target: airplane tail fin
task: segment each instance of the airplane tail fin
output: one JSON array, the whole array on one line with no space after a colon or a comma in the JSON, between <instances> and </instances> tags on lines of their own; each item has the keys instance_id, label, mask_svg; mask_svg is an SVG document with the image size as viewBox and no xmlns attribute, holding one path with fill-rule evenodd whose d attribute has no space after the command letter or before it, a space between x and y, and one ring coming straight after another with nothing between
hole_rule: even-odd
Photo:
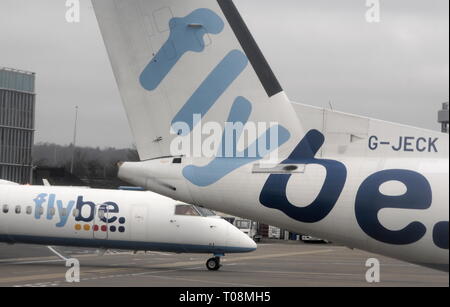
<instances>
[{"instance_id":1,"label":"airplane tail fin","mask_svg":"<svg viewBox=\"0 0 450 307\"><path fill-rule=\"evenodd\" d=\"M191 0L187 1L173 0L92 0L95 11L136 143L141 160L173 155L171 145L175 138L190 135L200 123L213 122L224 128L226 122L258 123L277 128L279 154L287 156L297 143L303 132L290 102L247 27L232 0ZM264 138L264 134L259 132L255 139Z\"/></svg>"}]
</instances>

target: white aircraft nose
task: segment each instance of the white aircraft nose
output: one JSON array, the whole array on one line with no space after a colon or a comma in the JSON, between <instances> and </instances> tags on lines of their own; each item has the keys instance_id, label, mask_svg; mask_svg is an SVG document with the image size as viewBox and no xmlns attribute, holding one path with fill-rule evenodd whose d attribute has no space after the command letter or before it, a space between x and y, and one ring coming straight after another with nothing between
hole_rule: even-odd
<instances>
[{"instance_id":1,"label":"white aircraft nose","mask_svg":"<svg viewBox=\"0 0 450 307\"><path fill-rule=\"evenodd\" d=\"M237 228L231 224L227 222L229 224L228 227L228 236L227 245L229 249L238 252L242 253L247 252L252 252L256 250L257 249L257 245L254 240Z\"/></svg>"}]
</instances>

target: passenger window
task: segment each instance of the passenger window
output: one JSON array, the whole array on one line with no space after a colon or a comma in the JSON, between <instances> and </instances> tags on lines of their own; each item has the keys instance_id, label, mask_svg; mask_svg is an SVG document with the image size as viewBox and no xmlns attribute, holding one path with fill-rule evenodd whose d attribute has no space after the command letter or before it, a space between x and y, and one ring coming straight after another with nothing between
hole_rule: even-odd
<instances>
[{"instance_id":1,"label":"passenger window","mask_svg":"<svg viewBox=\"0 0 450 307\"><path fill-rule=\"evenodd\" d=\"M97 214L98 218L102 220L106 219L108 216L108 207L105 205L100 205L102 206L98 207Z\"/></svg>"},{"instance_id":2,"label":"passenger window","mask_svg":"<svg viewBox=\"0 0 450 307\"><path fill-rule=\"evenodd\" d=\"M40 207L38 211L40 217L41 216L44 214L44 208Z\"/></svg>"},{"instance_id":3,"label":"passenger window","mask_svg":"<svg viewBox=\"0 0 450 307\"><path fill-rule=\"evenodd\" d=\"M74 217L78 217L79 215L79 210L78 209L74 209L73 211L73 215Z\"/></svg>"},{"instance_id":4,"label":"passenger window","mask_svg":"<svg viewBox=\"0 0 450 307\"><path fill-rule=\"evenodd\" d=\"M54 216L56 212L55 208L50 208L48 212L51 217L53 217Z\"/></svg>"},{"instance_id":5,"label":"passenger window","mask_svg":"<svg viewBox=\"0 0 450 307\"><path fill-rule=\"evenodd\" d=\"M21 206L16 206L15 211L16 214L21 214Z\"/></svg>"},{"instance_id":6,"label":"passenger window","mask_svg":"<svg viewBox=\"0 0 450 307\"><path fill-rule=\"evenodd\" d=\"M7 214L9 211L9 206L8 205L4 205L3 208L3 213Z\"/></svg>"},{"instance_id":7,"label":"passenger window","mask_svg":"<svg viewBox=\"0 0 450 307\"><path fill-rule=\"evenodd\" d=\"M61 211L61 215L62 217L66 217L67 215L67 209L65 208L64 207Z\"/></svg>"},{"instance_id":8,"label":"passenger window","mask_svg":"<svg viewBox=\"0 0 450 307\"><path fill-rule=\"evenodd\" d=\"M26 209L26 213L27 215L31 215L33 210L31 206L28 206Z\"/></svg>"},{"instance_id":9,"label":"passenger window","mask_svg":"<svg viewBox=\"0 0 450 307\"><path fill-rule=\"evenodd\" d=\"M194 216L200 216L199 212L192 206L190 205L177 205L175 211L175 215Z\"/></svg>"}]
</instances>

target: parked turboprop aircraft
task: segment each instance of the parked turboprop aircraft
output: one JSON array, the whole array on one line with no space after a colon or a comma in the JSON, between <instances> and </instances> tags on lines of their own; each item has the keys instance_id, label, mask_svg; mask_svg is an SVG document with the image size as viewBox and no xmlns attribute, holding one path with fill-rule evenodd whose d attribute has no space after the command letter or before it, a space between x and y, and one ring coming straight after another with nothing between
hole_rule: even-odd
<instances>
[{"instance_id":1,"label":"parked turboprop aircraft","mask_svg":"<svg viewBox=\"0 0 450 307\"><path fill-rule=\"evenodd\" d=\"M127 0L93 0L94 7L142 162L121 164L119 176L124 180L170 197L283 228L299 233L305 233L349 246L448 271L449 255L449 184L448 135L435 132L292 103L287 97L231 0Z\"/></svg>"},{"instance_id":2,"label":"parked turboprop aircraft","mask_svg":"<svg viewBox=\"0 0 450 307\"><path fill-rule=\"evenodd\" d=\"M220 268L220 257L227 253L237 253L250 252L256 249L256 243L238 229L226 221L216 216L211 210L180 203L155 193L88 189L84 188L60 187L22 186L2 181L0 181L0 242L64 246L89 247L107 249L118 249L138 251L162 251L178 253L211 253L216 255L207 261L207 269L216 270Z\"/></svg>"}]
</instances>

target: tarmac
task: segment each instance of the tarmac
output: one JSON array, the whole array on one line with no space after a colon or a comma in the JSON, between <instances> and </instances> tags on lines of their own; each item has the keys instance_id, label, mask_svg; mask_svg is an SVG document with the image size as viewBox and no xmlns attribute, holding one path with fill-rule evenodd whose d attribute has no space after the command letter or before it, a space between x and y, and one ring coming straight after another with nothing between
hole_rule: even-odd
<instances>
[{"instance_id":1,"label":"tarmac","mask_svg":"<svg viewBox=\"0 0 450 307\"><path fill-rule=\"evenodd\" d=\"M219 271L213 272L206 269L205 262L212 255L184 254L175 254L156 252L136 253L121 251L108 251L104 255L95 250L71 248L56 248L63 256L78 259L81 265L80 283L68 283L65 276L68 269L64 260L54 255L47 247L39 246L0 244L0 287L142 287L297 287L330 287L335 286L354 287L449 287L449 274L376 255L331 244L315 244L298 242L272 241L260 244L256 252L245 254L226 255L222 260L223 267ZM377 258L380 262L380 283L370 283L366 282L366 261L370 258Z\"/></svg>"}]
</instances>

